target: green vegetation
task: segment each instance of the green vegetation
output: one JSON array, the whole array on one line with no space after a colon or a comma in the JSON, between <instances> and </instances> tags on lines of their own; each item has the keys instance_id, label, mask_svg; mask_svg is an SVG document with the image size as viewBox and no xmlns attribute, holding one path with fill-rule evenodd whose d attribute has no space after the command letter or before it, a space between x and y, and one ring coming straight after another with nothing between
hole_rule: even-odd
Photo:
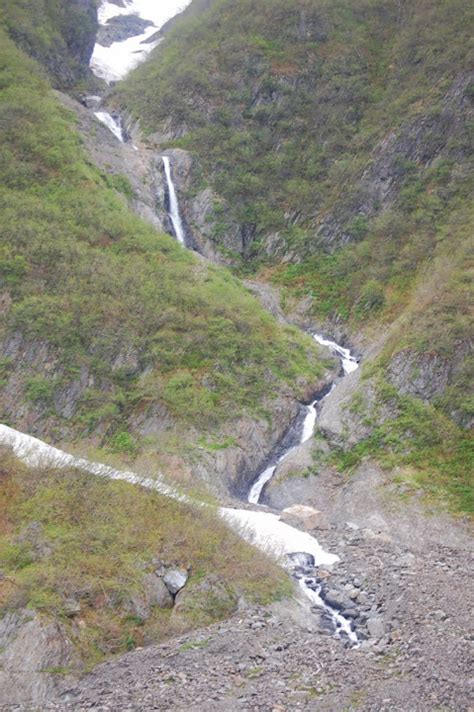
<instances>
[{"instance_id":1,"label":"green vegetation","mask_svg":"<svg viewBox=\"0 0 474 712\"><path fill-rule=\"evenodd\" d=\"M168 236L159 234L128 211L114 189L127 192L126 184L114 185L86 161L71 115L60 107L34 63L2 35L0 63L2 157L0 161L2 228L0 248L0 286L13 302L0 327L2 336L20 332L26 345L40 343L47 348L48 377L41 373L45 363L39 362L21 372L25 398L32 403L54 405L62 393L72 393L73 413L65 417L51 407L51 427L67 425L70 434L87 435L100 429L104 443L116 451L133 454L140 445L131 424L138 412L142 417L159 402L183 428L196 421L201 432L218 427L225 420L256 408L264 397L272 398L284 384L316 379L321 372L318 353L311 340L292 329L281 329L228 271L205 265ZM3 415L14 421L12 406ZM3 383L12 370L2 369Z\"/></svg>"},{"instance_id":2,"label":"green vegetation","mask_svg":"<svg viewBox=\"0 0 474 712\"><path fill-rule=\"evenodd\" d=\"M351 0L263 0L257 5L249 0L221 0L199 15L182 20L150 58L116 89L116 95L152 135L171 124L180 138L168 143L191 151L196 159L194 182L189 198L209 184L216 195L212 237L218 248L231 225L238 224L247 238L243 255L232 254L238 273L257 272L262 279L270 279L283 290L283 303L290 313L298 300L310 297L309 313L320 322L346 322L348 332L365 331L369 340L386 341L378 367L387 369L401 353L421 370L433 367L432 381L445 374L428 397L432 405L403 401L403 412L420 408L420 420L429 422L434 434L432 444L412 432L402 415L376 429L371 442L357 446L382 460L387 438L400 438L392 462L415 465L419 482L448 494L455 509L469 508L463 488L470 486L463 461L467 434L458 427L473 424L471 335L472 331L472 237L474 230L472 203L472 81L468 72L473 56L469 35L474 9L462 0L365 0L356 3Z\"/></svg>"},{"instance_id":3,"label":"green vegetation","mask_svg":"<svg viewBox=\"0 0 474 712\"><path fill-rule=\"evenodd\" d=\"M472 485L472 474L474 470L474 444L469 433L458 426L432 406L424 404L411 396L401 396L395 388L380 377L377 381L376 408L387 406L395 416L379 424L376 414L367 411L359 396L353 404L353 409L365 416L367 424L371 421L375 426L369 436L350 448L333 451L327 459L341 471L349 473L367 457L376 459L388 470L398 472L398 478L414 487L421 487L426 493L442 502L452 511L459 513L474 513L474 495Z\"/></svg>"},{"instance_id":4,"label":"green vegetation","mask_svg":"<svg viewBox=\"0 0 474 712\"><path fill-rule=\"evenodd\" d=\"M104 480L76 471L31 471L2 450L0 462L0 565L3 575L0 584L0 616L7 611L28 607L61 621L85 662L92 665L107 656L147 642L160 640L173 633L200 626L209 620L209 607L213 620L233 612L237 597L243 595L247 600L264 603L291 593L291 584L284 572L228 530L210 510L186 506L127 483ZM232 595L216 603L205 590L194 587L192 612L181 609L178 616L170 610L151 607L149 617L143 618L134 613L133 600L143 595L143 577L157 568L157 560L190 568L189 588L211 572L225 581Z\"/></svg>"},{"instance_id":5,"label":"green vegetation","mask_svg":"<svg viewBox=\"0 0 474 712\"><path fill-rule=\"evenodd\" d=\"M70 87L88 76L88 62L93 48L97 26L96 0L79 1L75 0L36 0L32 2L28 0L0 0L0 23L18 46L45 66L54 82L61 87Z\"/></svg>"}]
</instances>

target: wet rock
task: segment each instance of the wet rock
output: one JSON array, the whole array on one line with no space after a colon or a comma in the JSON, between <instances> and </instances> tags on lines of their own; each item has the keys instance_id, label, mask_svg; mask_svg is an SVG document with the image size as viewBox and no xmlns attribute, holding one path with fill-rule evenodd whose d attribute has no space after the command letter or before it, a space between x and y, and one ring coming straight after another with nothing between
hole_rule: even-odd
<instances>
[{"instance_id":1,"label":"wet rock","mask_svg":"<svg viewBox=\"0 0 474 712\"><path fill-rule=\"evenodd\" d=\"M304 552L296 552L288 554L289 559L294 562L297 566L302 567L315 567L315 560L314 556L308 553Z\"/></svg>"},{"instance_id":2,"label":"wet rock","mask_svg":"<svg viewBox=\"0 0 474 712\"><path fill-rule=\"evenodd\" d=\"M310 531L314 529L328 529L329 525L325 513L308 506L297 504L285 509L284 509L280 517L280 520L289 525L305 531Z\"/></svg>"},{"instance_id":3,"label":"wet rock","mask_svg":"<svg viewBox=\"0 0 474 712\"><path fill-rule=\"evenodd\" d=\"M166 587L170 594L175 595L184 587L188 579L188 573L183 569L172 569L167 572L163 578L163 581Z\"/></svg>"},{"instance_id":4,"label":"wet rock","mask_svg":"<svg viewBox=\"0 0 474 712\"><path fill-rule=\"evenodd\" d=\"M326 603L328 605L332 608L341 611L345 609L349 609L354 607L354 603L349 599L341 592L335 589L331 589L322 592L321 596Z\"/></svg>"}]
</instances>

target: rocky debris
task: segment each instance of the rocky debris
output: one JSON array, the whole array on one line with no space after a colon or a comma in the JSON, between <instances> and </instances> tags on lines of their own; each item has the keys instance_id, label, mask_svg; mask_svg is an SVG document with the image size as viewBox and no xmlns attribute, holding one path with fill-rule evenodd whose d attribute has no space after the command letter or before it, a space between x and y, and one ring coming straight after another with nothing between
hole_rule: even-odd
<instances>
[{"instance_id":1,"label":"rocky debris","mask_svg":"<svg viewBox=\"0 0 474 712\"><path fill-rule=\"evenodd\" d=\"M289 525L305 531L309 531L317 529L326 529L330 526L324 513L311 507L306 506L304 505L296 504L283 510L280 516L280 520Z\"/></svg>"},{"instance_id":2,"label":"rocky debris","mask_svg":"<svg viewBox=\"0 0 474 712\"><path fill-rule=\"evenodd\" d=\"M465 549L432 544L422 556L400 544L366 536L363 528L353 529L342 523L320 534L320 544L340 555L342 561L330 571L319 569L315 573L341 603L353 604L345 615L356 613L367 622L356 627L362 645L357 649L345 647L333 635L328 618L320 610L310 614L306 600L284 601L266 608L248 607L226 621L103 664L74 685L65 684L60 695L43 709L83 711L96 708L104 712L120 709L134 711L180 709L211 712L233 710L265 712L279 710L331 711L354 709L370 712L431 712L434 708L454 712L469 709L469 650L471 642L469 628L469 552ZM291 558L294 566L314 567L314 558L296 551Z\"/></svg>"},{"instance_id":3,"label":"rocky debris","mask_svg":"<svg viewBox=\"0 0 474 712\"><path fill-rule=\"evenodd\" d=\"M144 19L136 15L131 14L129 15L120 15L110 18L105 24L100 26L97 35L96 42L102 46L109 47L116 42L122 42L130 38L143 34L148 27L153 26L152 22Z\"/></svg>"},{"instance_id":4,"label":"rocky debris","mask_svg":"<svg viewBox=\"0 0 474 712\"><path fill-rule=\"evenodd\" d=\"M80 712L92 709L103 712L184 709L226 712L232 710L267 712L274 709L338 712L343 709L359 709L368 712L431 712L434 708L453 712L468 709L471 633L469 627L471 604L469 596L472 547L461 524L449 520L449 528L418 541L418 527L428 531L432 518L418 514L398 529L394 526L391 537L366 527L361 509L358 523L346 518L317 533L322 548L338 554L341 562L329 568L315 567L314 556L298 551L289 556L295 579L301 578L354 625L361 647L353 648L334 638L333 618L302 596L265 607L242 606L224 581L215 576L189 581L177 595L173 616L178 626L181 616L193 616L196 604L206 605L210 623L216 610L236 613L228 620L108 662L76 682L63 681L59 694L41 704L41 709ZM174 564L152 561L157 578L178 567Z\"/></svg>"}]
</instances>

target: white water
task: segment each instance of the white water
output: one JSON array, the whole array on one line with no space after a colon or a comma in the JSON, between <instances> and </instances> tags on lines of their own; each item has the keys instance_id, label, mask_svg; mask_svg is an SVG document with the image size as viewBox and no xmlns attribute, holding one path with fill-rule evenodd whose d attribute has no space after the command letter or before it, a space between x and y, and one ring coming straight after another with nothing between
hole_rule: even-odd
<instances>
[{"instance_id":1,"label":"white water","mask_svg":"<svg viewBox=\"0 0 474 712\"><path fill-rule=\"evenodd\" d=\"M290 448L273 464L269 466L261 473L253 484L248 495L248 502L254 504L258 504L264 487L272 478L277 467L298 445ZM345 376L356 370L359 366L358 360L351 354L350 350L345 348L330 340L326 339L322 336L314 333L313 337L317 342L329 348L339 355ZM314 400L307 408L307 414L304 421L299 444L302 444L312 437L317 417L317 404L326 398L336 385L332 384L330 390L322 398Z\"/></svg>"},{"instance_id":2,"label":"white water","mask_svg":"<svg viewBox=\"0 0 474 712\"><path fill-rule=\"evenodd\" d=\"M107 127L116 137L120 142L124 142L123 132L121 127L120 122L116 121L108 112L102 111L97 111L99 112L94 112L97 119Z\"/></svg>"},{"instance_id":3,"label":"white water","mask_svg":"<svg viewBox=\"0 0 474 712\"><path fill-rule=\"evenodd\" d=\"M162 156L165 173L168 188L169 206L169 216L172 223L174 232L177 239L184 247L186 244L184 230L179 211L179 207L176 193L171 173L170 161L168 156Z\"/></svg>"},{"instance_id":4,"label":"white water","mask_svg":"<svg viewBox=\"0 0 474 712\"><path fill-rule=\"evenodd\" d=\"M259 476L250 489L248 496L248 502L254 504L258 504L263 489L266 483L271 480L278 464L288 457L288 455L296 449L298 445L290 448L278 459L276 463L267 467ZM302 444L312 437L314 430L317 414L316 407L317 399L307 407L307 413L305 417L299 444Z\"/></svg>"},{"instance_id":5,"label":"white water","mask_svg":"<svg viewBox=\"0 0 474 712\"><path fill-rule=\"evenodd\" d=\"M357 634L351 629L351 626L348 620L335 610L329 607L320 596L320 587L315 591L307 585L304 578L300 578L299 584L303 592L315 606L328 611L333 620L336 627L336 635L339 637L341 633L346 634L350 641L356 645L358 644Z\"/></svg>"},{"instance_id":6,"label":"white water","mask_svg":"<svg viewBox=\"0 0 474 712\"><path fill-rule=\"evenodd\" d=\"M319 334L313 334L313 338L320 344L327 347L341 357L341 362L345 375L346 375L358 369L359 363L356 357L351 354L350 350L339 345L335 342L326 338Z\"/></svg>"},{"instance_id":7,"label":"white water","mask_svg":"<svg viewBox=\"0 0 474 712\"><path fill-rule=\"evenodd\" d=\"M339 612L327 605L320 595L321 587L310 577L302 576L299 580L299 584L304 594L313 604L327 613L332 621L336 637L346 636L355 648L359 645L357 634L352 630L350 622L342 616ZM322 560L318 552L320 547L316 540L308 534L299 532L304 538L289 537L282 549L287 555L294 554L293 560L298 564L298 558L304 559L307 554L314 556L314 566L333 564L339 558L323 552ZM340 356L342 366L345 376L357 369L359 365L358 361L349 350L318 334L312 335L317 342L329 348ZM279 463L283 461L297 446L292 446L278 460L276 464L268 466L259 476L250 489L248 496L248 503L258 504L263 488L271 479ZM308 406L300 438L300 445L312 437L317 417L317 407L318 399ZM259 524L258 529L258 537L267 536L271 541L274 535L271 526L269 530L263 529L261 520L257 520ZM259 515L259 512L247 512L247 518L251 520L254 515ZM335 387L334 382L326 395L319 400L323 401ZM279 517L267 513L267 517Z\"/></svg>"},{"instance_id":8,"label":"white water","mask_svg":"<svg viewBox=\"0 0 474 712\"><path fill-rule=\"evenodd\" d=\"M135 14L142 18L153 22L153 26L148 27L142 34L120 42L115 42L108 48L96 43L91 60L90 66L94 74L109 83L123 79L128 73L144 60L151 51L159 44L159 40L151 42L145 42L154 34L170 19L181 11L189 4L190 0L129 0L124 8L119 7L111 2L106 1L101 4L98 15L100 25L104 24L113 17L126 14Z\"/></svg>"}]
</instances>

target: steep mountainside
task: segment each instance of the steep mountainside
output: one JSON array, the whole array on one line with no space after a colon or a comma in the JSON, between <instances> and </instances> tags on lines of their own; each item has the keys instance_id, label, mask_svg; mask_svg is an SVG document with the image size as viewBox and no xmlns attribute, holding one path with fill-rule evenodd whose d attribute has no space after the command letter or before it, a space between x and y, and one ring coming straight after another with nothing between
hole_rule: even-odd
<instances>
[{"instance_id":1,"label":"steep mountainside","mask_svg":"<svg viewBox=\"0 0 474 712\"><path fill-rule=\"evenodd\" d=\"M148 447L160 450L159 440L175 453L180 436L193 448L218 439L219 427L246 414L267 429L282 395L304 397L315 387L322 372L312 340L277 325L237 281L223 270L209 266L136 218L123 204L133 191L124 177L103 175L86 161L73 127L72 115L62 109L33 65L6 39L2 42L4 100L2 111L2 211L4 216L2 235L2 410L6 422L29 431L63 439L93 435L96 444L106 444L114 451L133 454L147 438ZM228 436L224 449L235 443ZM274 423L276 430L287 425Z\"/></svg>"},{"instance_id":2,"label":"steep mountainside","mask_svg":"<svg viewBox=\"0 0 474 712\"><path fill-rule=\"evenodd\" d=\"M371 396L359 395L348 428L364 434L363 453L380 455L387 449L401 462L408 446L409 461L428 483L434 470L445 484L450 478L464 494L467 472L458 469L466 455L465 428L472 426L472 320L469 270L472 251L473 213L469 198L472 181L472 73L468 29L472 24L472 6L458 0L403 2L396 0L341 1L303 0L290 4L273 0L254 6L253 2L215 2L196 18L182 19L150 59L129 77L115 96L148 133L152 144L189 150L194 164L182 189L185 216L198 248L247 272L259 270L259 278L282 286L289 313L303 300L306 323L325 323L327 330L349 332L376 358L369 375ZM427 438L413 426L425 422ZM355 426L354 420L365 421L365 427Z\"/></svg>"},{"instance_id":3,"label":"steep mountainside","mask_svg":"<svg viewBox=\"0 0 474 712\"><path fill-rule=\"evenodd\" d=\"M93 49L98 28L96 0L70 0L66 3L61 0L38 0L33 3L28 0L0 0L0 20L4 23L5 29L18 46L39 61L47 70L55 85L61 87L71 87L81 80L91 77L89 62Z\"/></svg>"},{"instance_id":4,"label":"steep mountainside","mask_svg":"<svg viewBox=\"0 0 474 712\"><path fill-rule=\"evenodd\" d=\"M474 10L461 0L194 0L155 33L149 9L179 12L176 0L0 0L0 708L24 710L210 710L420 712L469 709L470 516L473 510L472 285L472 107L474 98L469 35ZM115 79L142 61L124 82Z\"/></svg>"},{"instance_id":5,"label":"steep mountainside","mask_svg":"<svg viewBox=\"0 0 474 712\"><path fill-rule=\"evenodd\" d=\"M169 479L188 480L187 488L229 492L239 478L251 477L301 408L297 399L309 399L333 361L322 358L312 339L270 317L242 284L226 270L206 263L134 215L135 190L125 176L93 165L76 129L76 117L53 90L43 68L13 41L41 60L62 87L81 76L81 61L62 33L73 4L53 3L36 11L26 4L5 5L0 32L0 207L2 218L0 249L0 402L2 422L51 441L73 442L78 449L100 448L99 458L123 462L138 458L136 466L156 477L160 465ZM0 453L0 704L41 703L65 674L82 670L104 657L231 614L244 599L263 603L291 592L286 575L229 531L210 510L175 502L130 484L102 481L71 468L24 467L3 447ZM180 597L164 583L168 571L186 573L186 589ZM72 62L61 65L64 51Z\"/></svg>"}]
</instances>

